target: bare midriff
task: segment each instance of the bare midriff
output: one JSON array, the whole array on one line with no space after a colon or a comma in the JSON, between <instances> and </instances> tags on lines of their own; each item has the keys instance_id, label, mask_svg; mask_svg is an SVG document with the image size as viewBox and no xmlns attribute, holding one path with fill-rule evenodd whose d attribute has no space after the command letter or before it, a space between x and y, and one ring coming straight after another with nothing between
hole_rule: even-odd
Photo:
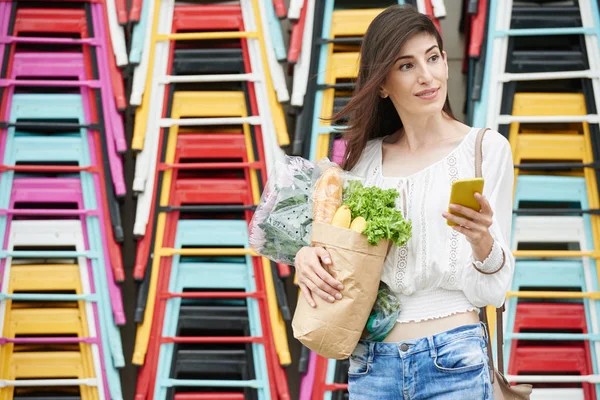
<instances>
[{"instance_id":1,"label":"bare midriff","mask_svg":"<svg viewBox=\"0 0 600 400\"><path fill-rule=\"evenodd\" d=\"M459 313L444 317L416 322L397 323L383 342L399 342L426 337L444 332L461 326L479 323L479 316L477 311L470 311Z\"/></svg>"}]
</instances>

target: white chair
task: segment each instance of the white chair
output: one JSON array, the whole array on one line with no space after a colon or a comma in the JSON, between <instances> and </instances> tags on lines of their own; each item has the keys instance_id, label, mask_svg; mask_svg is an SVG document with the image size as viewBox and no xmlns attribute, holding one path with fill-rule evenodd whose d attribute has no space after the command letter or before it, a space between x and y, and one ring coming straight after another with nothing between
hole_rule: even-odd
<instances>
[{"instance_id":1,"label":"white chair","mask_svg":"<svg viewBox=\"0 0 600 400\"><path fill-rule=\"evenodd\" d=\"M558 388L556 389L534 389L531 395L531 400L585 400L583 390L579 388L570 388L566 389Z\"/></svg>"},{"instance_id":2,"label":"white chair","mask_svg":"<svg viewBox=\"0 0 600 400\"><path fill-rule=\"evenodd\" d=\"M303 33L301 51L297 62L294 68L293 88L292 92L291 105L298 107L302 107L304 103L304 98L306 94L309 76L312 46L312 40L315 12L315 0L307 0L307 5L305 25Z\"/></svg>"}]
</instances>

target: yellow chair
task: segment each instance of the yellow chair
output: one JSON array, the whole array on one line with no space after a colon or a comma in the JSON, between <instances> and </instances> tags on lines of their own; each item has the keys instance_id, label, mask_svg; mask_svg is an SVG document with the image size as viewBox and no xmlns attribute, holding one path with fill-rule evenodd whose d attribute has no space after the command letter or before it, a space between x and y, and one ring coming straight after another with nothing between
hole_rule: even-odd
<instances>
[{"instance_id":1,"label":"yellow chair","mask_svg":"<svg viewBox=\"0 0 600 400\"><path fill-rule=\"evenodd\" d=\"M333 47L330 45L328 55L327 64L328 68L325 72L325 85L335 85L339 79L352 79L357 78L359 62L359 53L333 53ZM321 114L321 118L330 118L333 113L334 101L336 92L336 88L327 88L323 90L323 100ZM317 145L317 160L329 156L330 134L319 134ZM320 126L330 126L332 122L323 119Z\"/></svg>"},{"instance_id":2,"label":"yellow chair","mask_svg":"<svg viewBox=\"0 0 600 400\"><path fill-rule=\"evenodd\" d=\"M357 77L359 53L354 45L336 44L330 41L327 45L327 57L325 63L325 76L323 81L324 85L334 85L338 79L353 79ZM375 17L381 13L384 9L362 9L358 10L333 10L329 38L334 39L344 37L363 37L369 25ZM318 131L315 156L317 160L329 155L330 131L326 129ZM322 107L319 111L322 118L328 118L332 116L334 98L336 93L334 88L324 88ZM318 127L312 128L315 129L332 126L329 120L321 120ZM351 50L346 52L343 50Z\"/></svg>"},{"instance_id":3,"label":"yellow chair","mask_svg":"<svg viewBox=\"0 0 600 400\"><path fill-rule=\"evenodd\" d=\"M509 139L514 157L514 163L519 164L524 160L544 160L573 161L590 165L594 160L590 131L588 122L567 124L567 129L563 132L540 135L520 132L530 129L517 122L510 124ZM574 93L515 93L513 108L513 116L550 116L554 115L577 116L583 116L587 114L584 94ZM588 190L588 197L589 207L593 209L599 208L598 189L595 170L591 168L584 168L583 172ZM600 220L599 216L591 214L594 248L600 249ZM583 132L576 135L575 132Z\"/></svg>"},{"instance_id":4,"label":"yellow chair","mask_svg":"<svg viewBox=\"0 0 600 400\"><path fill-rule=\"evenodd\" d=\"M385 9L350 9L346 10L334 10L332 14L331 29L331 38L335 38L345 36L364 36L368 27L375 17L381 13Z\"/></svg>"},{"instance_id":5,"label":"yellow chair","mask_svg":"<svg viewBox=\"0 0 600 400\"><path fill-rule=\"evenodd\" d=\"M12 339L17 337L38 336L75 336L79 338L90 338L89 323L86 312L93 312L91 304L84 301L80 301L68 303L48 302L41 303L33 302L28 302L18 307L12 307L12 300L7 299L2 337ZM60 291L66 291L82 294L82 290L79 266L75 264L58 264L54 265L12 265L8 285L8 293ZM102 374L100 366L99 350L96 345L84 343L74 345L52 345L64 348L71 349L76 348L80 354L80 367L84 378L93 378ZM31 350L37 350L40 346L8 343L0 347L0 379L16 379L1 371L8 372L16 354L39 353ZM96 388L89 386L81 385L81 396L90 399L99 399L98 393ZM6 397L2 390L12 393L15 388L10 387L0 390L0 400ZM58 307L65 304L68 307Z\"/></svg>"},{"instance_id":6,"label":"yellow chair","mask_svg":"<svg viewBox=\"0 0 600 400\"><path fill-rule=\"evenodd\" d=\"M286 366L291 364L291 359L285 322L280 312L277 300L272 272L273 267L270 261L266 258L262 258L263 273L265 280L265 288L267 296L267 303L275 347L277 352L280 364Z\"/></svg>"},{"instance_id":7,"label":"yellow chair","mask_svg":"<svg viewBox=\"0 0 600 400\"><path fill-rule=\"evenodd\" d=\"M46 387L52 384L43 380L59 380L55 382L61 386L72 386L78 383L80 389L80 396L82 400L99 399L95 388L96 382L93 376L86 372L85 363L80 352L67 351L63 352L56 352L14 353L3 370L2 377L6 384L31 387L36 386ZM8 400L13 399L14 386L0 389L0 400ZM72 379L83 380L79 382ZM61 381L67 379L69 382Z\"/></svg>"}]
</instances>

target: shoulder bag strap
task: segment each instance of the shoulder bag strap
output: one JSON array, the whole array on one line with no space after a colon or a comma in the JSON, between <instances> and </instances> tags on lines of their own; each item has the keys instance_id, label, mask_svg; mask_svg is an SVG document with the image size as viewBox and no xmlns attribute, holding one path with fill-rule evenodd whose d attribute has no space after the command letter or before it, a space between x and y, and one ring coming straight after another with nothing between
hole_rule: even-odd
<instances>
[{"instance_id":1,"label":"shoulder bag strap","mask_svg":"<svg viewBox=\"0 0 600 400\"><path fill-rule=\"evenodd\" d=\"M496 330L497 344L498 366L498 370L503 374L503 322L502 313L504 309L504 305L501 307L496 309ZM484 134L490 128L482 128L477 134L475 146L475 177L482 177L482 146ZM491 378L493 383L495 377L493 371L494 370L493 355L491 345L491 338L488 337L487 344L489 359ZM485 307L481 309L481 319L487 330L489 326Z\"/></svg>"}]
</instances>

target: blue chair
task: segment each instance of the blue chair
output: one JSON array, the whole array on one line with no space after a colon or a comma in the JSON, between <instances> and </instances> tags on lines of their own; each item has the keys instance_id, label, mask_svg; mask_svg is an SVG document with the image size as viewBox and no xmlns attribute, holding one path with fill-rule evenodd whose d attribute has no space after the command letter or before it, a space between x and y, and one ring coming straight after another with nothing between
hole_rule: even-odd
<instances>
[{"instance_id":1,"label":"blue chair","mask_svg":"<svg viewBox=\"0 0 600 400\"><path fill-rule=\"evenodd\" d=\"M236 257L217 257L195 259L191 262L184 262L178 254L173 256L171 273L168 292L181 293L187 288L204 289L242 290L246 292L252 292L256 290L252 257L248 256ZM249 381L215 380L181 380L169 378L175 347L173 343L165 343L160 345L155 391L155 399L166 399L168 388L176 386L215 387L251 387L257 389L259 399L271 399L265 349L262 343L252 343L256 379ZM175 242L175 249L186 247L238 247L249 248L247 226L245 221L227 220L179 220ZM167 301L164 323L162 337L172 337L176 336L179 315L182 299L175 297ZM258 337L263 336L262 332L259 305L255 298L246 298L251 336Z\"/></svg>"},{"instance_id":2,"label":"blue chair","mask_svg":"<svg viewBox=\"0 0 600 400\"><path fill-rule=\"evenodd\" d=\"M152 6L153 8L153 3L148 1L143 1L140 18L140 20L133 28L131 47L129 57L129 63L135 65L141 63L142 54L144 46L144 39L146 34L147 24L152 24L152 21L149 21L149 11Z\"/></svg>"},{"instance_id":3,"label":"blue chair","mask_svg":"<svg viewBox=\"0 0 600 400\"><path fill-rule=\"evenodd\" d=\"M274 5L272 1L268 1L264 3L265 5L267 15L266 16L269 29L268 35L269 34L272 42L272 46L275 52L276 59L279 61L285 61L287 58L287 54L284 42L283 34L280 22L276 14Z\"/></svg>"}]
</instances>

